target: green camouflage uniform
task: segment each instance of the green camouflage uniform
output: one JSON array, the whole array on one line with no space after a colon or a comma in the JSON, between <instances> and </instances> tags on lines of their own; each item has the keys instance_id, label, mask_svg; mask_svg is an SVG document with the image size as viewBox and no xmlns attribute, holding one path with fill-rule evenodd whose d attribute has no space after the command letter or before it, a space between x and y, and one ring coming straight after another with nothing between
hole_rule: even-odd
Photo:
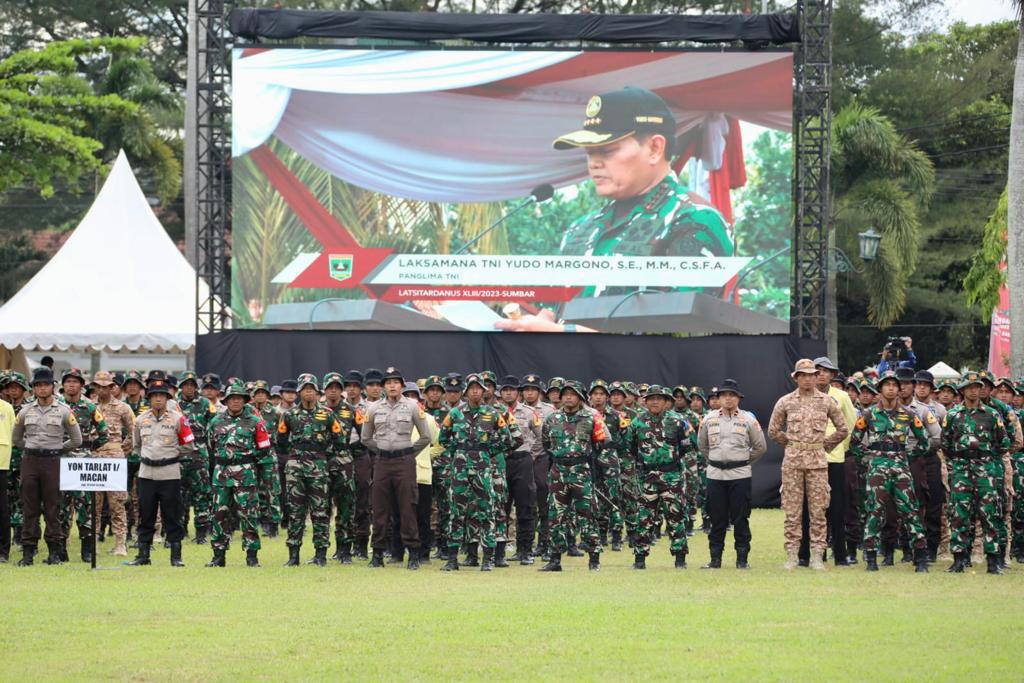
<instances>
[{"instance_id":1,"label":"green camouflage uniform","mask_svg":"<svg viewBox=\"0 0 1024 683\"><path fill-rule=\"evenodd\" d=\"M1024 449L1010 455L1013 468L1013 486L1015 493L1011 522L1012 530L1011 553L1020 560L1024 555ZM1018 422L1024 425L1024 408L1016 411L1018 418Z\"/></svg>"},{"instance_id":2,"label":"green camouflage uniform","mask_svg":"<svg viewBox=\"0 0 1024 683\"><path fill-rule=\"evenodd\" d=\"M952 407L943 421L942 446L949 471L950 504L949 519L951 537L950 548L953 553L967 553L971 551L974 519L981 520L985 554L997 554L1001 531L1005 534L1005 524L999 491L1004 485L1002 456L1011 446L1003 421L996 409L981 403L977 408L969 408L962 404Z\"/></svg>"},{"instance_id":3,"label":"green camouflage uniform","mask_svg":"<svg viewBox=\"0 0 1024 683\"><path fill-rule=\"evenodd\" d=\"M627 457L623 455L627 445L626 440L628 433L629 421L608 403L601 415L608 433L608 442L600 451L595 459L597 466L596 481L597 491L595 495L598 525L602 534L621 529L624 521L622 513L623 504L621 463ZM591 387L592 391L596 382Z\"/></svg>"},{"instance_id":4,"label":"green camouflage uniform","mask_svg":"<svg viewBox=\"0 0 1024 683\"><path fill-rule=\"evenodd\" d=\"M281 497L281 486L276 453L272 448L261 454L260 458L256 465L258 484L259 506L259 520L261 524L277 527L281 524L282 514L280 501ZM279 420L279 411L268 401L262 409L256 409L260 416L268 426L276 425Z\"/></svg>"},{"instance_id":5,"label":"green camouflage uniform","mask_svg":"<svg viewBox=\"0 0 1024 683\"><path fill-rule=\"evenodd\" d=\"M328 462L329 489L335 517L335 541L337 549L355 542L355 502L356 484L353 454L350 446L353 430L359 431L363 419L356 407L343 400L332 409L341 429L336 450ZM329 382L325 376L325 387Z\"/></svg>"},{"instance_id":6,"label":"green camouflage uniform","mask_svg":"<svg viewBox=\"0 0 1024 683\"><path fill-rule=\"evenodd\" d=\"M301 547L307 511L312 521L314 547L326 549L330 546L329 525L329 478L326 463L339 447L348 447L340 442L342 428L334 413L320 404L308 410L300 402L280 415L277 432L277 447L279 452L288 456L286 467L289 515L287 545ZM307 383L315 383L315 379L311 382L299 382L299 390Z\"/></svg>"},{"instance_id":7,"label":"green camouflage uniform","mask_svg":"<svg viewBox=\"0 0 1024 683\"><path fill-rule=\"evenodd\" d=\"M447 550L446 534L450 524L450 505L449 486L451 457L447 447L432 462L432 481L433 497L437 510L437 530L435 535L438 549ZM439 426L443 424L451 408L443 400L437 408L424 407L425 412L431 415ZM440 378L436 376L427 377L425 389L431 387L433 382L440 382Z\"/></svg>"},{"instance_id":8,"label":"green camouflage uniform","mask_svg":"<svg viewBox=\"0 0 1024 683\"><path fill-rule=\"evenodd\" d=\"M68 453L68 457L92 457L95 450L106 444L109 439L107 432L108 428L105 420L94 402L86 398L83 393L78 401L72 403L61 397L60 401L68 405L81 427L83 442L80 448ZM91 534L94 526L90 507L91 493L84 491L65 491L62 496L61 517L65 538L69 535L73 515L80 534L84 536Z\"/></svg>"},{"instance_id":9,"label":"green camouflage uniform","mask_svg":"<svg viewBox=\"0 0 1024 683\"><path fill-rule=\"evenodd\" d=\"M229 525L235 518L242 533L243 548L257 550L261 547L259 535L259 483L257 473L257 463L265 459L267 453L272 452L271 441L265 421L252 406L245 404L237 417L227 411L217 414L208 424L208 441L214 464L214 477L216 496L215 512L213 517L211 542L214 550L227 550L230 542ZM239 383L238 391L245 391Z\"/></svg>"},{"instance_id":10,"label":"green camouflage uniform","mask_svg":"<svg viewBox=\"0 0 1024 683\"><path fill-rule=\"evenodd\" d=\"M455 553L463 544L480 543L485 549L493 549L496 545L493 507L495 503L492 472L498 459L511 447L512 441L507 423L495 407L482 404L474 408L466 402L451 409L441 425L439 440L451 457L451 474L449 492L450 523L445 533L450 550Z\"/></svg>"},{"instance_id":11,"label":"green camouflage uniform","mask_svg":"<svg viewBox=\"0 0 1024 683\"><path fill-rule=\"evenodd\" d=\"M493 509L495 538L496 542L508 542L508 489L506 463L506 454L522 445L524 438L521 428L509 410L508 406L497 399L492 407L499 413L506 423L510 437L510 444L505 450L498 452L492 462L492 482L494 494Z\"/></svg>"},{"instance_id":12,"label":"green camouflage uniform","mask_svg":"<svg viewBox=\"0 0 1024 683\"><path fill-rule=\"evenodd\" d=\"M640 505L640 487L635 460L629 452L628 433L629 426L639 413L636 409L623 404L620 414L622 419L626 424L626 432L621 437L623 441L619 450L620 456L619 460L621 480L622 517L625 525L629 547L633 549L638 531L637 523ZM610 392L617 391L627 392L627 382L617 381L610 384Z\"/></svg>"},{"instance_id":13,"label":"green camouflage uniform","mask_svg":"<svg viewBox=\"0 0 1024 683\"><path fill-rule=\"evenodd\" d=\"M864 548L865 552L877 552L885 519L887 505L890 500L894 503L899 516L905 524L916 549L926 549L926 540L910 467L910 460L927 454L929 449L928 437L921 420L901 405L890 411L875 405L857 420L850 443L852 455L864 462L866 475L865 503ZM908 453L907 444L909 438L914 438L914 444Z\"/></svg>"},{"instance_id":14,"label":"green camouflage uniform","mask_svg":"<svg viewBox=\"0 0 1024 683\"><path fill-rule=\"evenodd\" d=\"M194 525L196 529L209 527L212 520L213 493L210 475L210 464L207 437L208 425L217 414L216 409L206 398L197 393L195 399L189 400L179 397L176 402L188 420L195 437L196 450L188 462L181 465L181 482L183 502L182 511L183 516L182 525L187 528L190 508L194 509ZM187 381L187 374L182 381Z\"/></svg>"},{"instance_id":15,"label":"green camouflage uniform","mask_svg":"<svg viewBox=\"0 0 1024 683\"><path fill-rule=\"evenodd\" d=\"M1016 415L1015 411L1008 405L994 396L991 396L983 402L1000 414L1011 446L1003 452L1011 451L1015 440L1018 421L1014 419ZM998 492L1001 508L1004 512L1004 522L999 528L999 535L998 540L999 552L1006 548L1009 538L1009 530L1006 523L1005 512L1009 507L1009 501L1005 485L999 485ZM1010 465L1013 466L1014 455L1010 454ZM1004 471L1007 464L1004 463Z\"/></svg>"},{"instance_id":16,"label":"green camouflage uniform","mask_svg":"<svg viewBox=\"0 0 1024 683\"><path fill-rule=\"evenodd\" d=\"M634 547L635 554L645 556L650 552L662 515L667 524L672 555L688 553L686 524L692 499L688 486L687 472L698 448L697 432L683 416L671 410L665 411L657 417L643 409L632 421L629 435L630 453L635 460L640 481L640 507L638 513L638 535ZM663 393L670 401L672 395Z\"/></svg>"},{"instance_id":17,"label":"green camouflage uniform","mask_svg":"<svg viewBox=\"0 0 1024 683\"><path fill-rule=\"evenodd\" d=\"M548 416L542 428L542 442L552 461L549 478L550 516L550 551L559 554L565 553L572 542L573 531L570 525L570 514L574 514L579 524L581 548L593 553L601 553L599 531L595 514L595 506L593 490L592 467L596 454L609 440L602 416L584 404L575 413L568 413L562 408Z\"/></svg>"},{"instance_id":18,"label":"green camouflage uniform","mask_svg":"<svg viewBox=\"0 0 1024 683\"><path fill-rule=\"evenodd\" d=\"M10 515L10 521L14 542L20 545L20 534L23 523L23 511L21 503L21 467L22 449L14 445L12 449L7 484ZM31 391L24 376L19 372L11 372L7 381L19 384L27 392ZM28 402L24 400L13 407L16 417Z\"/></svg>"}]
</instances>

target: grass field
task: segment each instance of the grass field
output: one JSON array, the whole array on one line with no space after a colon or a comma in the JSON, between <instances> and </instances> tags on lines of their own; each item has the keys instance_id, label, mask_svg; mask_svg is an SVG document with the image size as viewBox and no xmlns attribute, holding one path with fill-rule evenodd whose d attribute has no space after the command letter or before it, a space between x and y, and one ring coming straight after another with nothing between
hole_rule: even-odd
<instances>
[{"instance_id":1,"label":"grass field","mask_svg":"<svg viewBox=\"0 0 1024 683\"><path fill-rule=\"evenodd\" d=\"M167 549L154 549L154 566L122 569L101 545L101 570L93 572L77 561L61 567L0 565L2 605L0 679L265 680L300 679L419 680L439 679L724 680L1022 680L1020 648L1024 643L1024 566L1017 565L1005 576L944 574L942 562L926 575L916 575L908 563L870 575L862 568L783 571L782 512L758 509L753 516L752 571L734 570L734 554L728 549L722 571L699 570L708 555L706 537L699 533L691 539L690 569L675 571L664 540L653 553L646 572L630 571L630 554L604 552L600 573L587 572L585 558L567 558L562 574L544 574L518 565L488 574L466 568L454 574L440 573L438 560L413 573L393 566L371 571L361 562L348 566L282 568L287 552L282 537L265 544L259 569L246 569L240 543L232 544L226 569L205 569L209 546L185 545L186 568L170 568ZM311 556L308 534L303 561Z\"/></svg>"}]
</instances>

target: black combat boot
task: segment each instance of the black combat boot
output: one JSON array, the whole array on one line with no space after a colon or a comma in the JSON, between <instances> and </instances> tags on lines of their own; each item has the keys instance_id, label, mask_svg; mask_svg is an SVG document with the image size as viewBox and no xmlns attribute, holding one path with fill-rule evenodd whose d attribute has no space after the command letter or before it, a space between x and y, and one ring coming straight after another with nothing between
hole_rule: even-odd
<instances>
[{"instance_id":1,"label":"black combat boot","mask_svg":"<svg viewBox=\"0 0 1024 683\"><path fill-rule=\"evenodd\" d=\"M987 562L987 574L1003 575L1003 571L998 554L994 553L986 554Z\"/></svg>"},{"instance_id":2,"label":"black combat boot","mask_svg":"<svg viewBox=\"0 0 1024 683\"><path fill-rule=\"evenodd\" d=\"M631 569L638 570L646 570L646 562L645 564L646 555L641 553L634 554L634 562Z\"/></svg>"},{"instance_id":3,"label":"black combat boot","mask_svg":"<svg viewBox=\"0 0 1024 683\"><path fill-rule=\"evenodd\" d=\"M289 558L284 567L300 566L300 546L296 545L288 545L289 554Z\"/></svg>"},{"instance_id":4,"label":"black combat boot","mask_svg":"<svg viewBox=\"0 0 1024 683\"><path fill-rule=\"evenodd\" d=\"M905 545L900 549L902 550L901 563L909 563L915 561L915 554L909 545Z\"/></svg>"},{"instance_id":5,"label":"black combat boot","mask_svg":"<svg viewBox=\"0 0 1024 683\"><path fill-rule=\"evenodd\" d=\"M611 546L611 550L614 552L620 552L622 549L622 533L620 529L616 529L612 531L611 538L612 539Z\"/></svg>"},{"instance_id":6,"label":"black combat boot","mask_svg":"<svg viewBox=\"0 0 1024 683\"><path fill-rule=\"evenodd\" d=\"M446 553L446 564L440 568L443 571L458 571L459 567L458 554L455 549L449 548Z\"/></svg>"},{"instance_id":7,"label":"black combat boot","mask_svg":"<svg viewBox=\"0 0 1024 683\"><path fill-rule=\"evenodd\" d=\"M342 543L339 552L339 560L341 564L348 565L352 564L353 558L351 548L351 543Z\"/></svg>"},{"instance_id":8,"label":"black combat boot","mask_svg":"<svg viewBox=\"0 0 1024 683\"><path fill-rule=\"evenodd\" d=\"M706 564L702 566L702 569L720 569L722 565L722 551L717 551L711 553L710 561ZM737 559L737 565L739 562Z\"/></svg>"},{"instance_id":9,"label":"black combat boot","mask_svg":"<svg viewBox=\"0 0 1024 683\"><path fill-rule=\"evenodd\" d=\"M34 563L34 559L36 552L36 546L23 545L22 548L23 557L17 564L17 566L32 566Z\"/></svg>"},{"instance_id":10,"label":"black combat boot","mask_svg":"<svg viewBox=\"0 0 1024 683\"><path fill-rule=\"evenodd\" d=\"M915 573L928 573L928 550L925 548L916 548L914 551L914 557Z\"/></svg>"},{"instance_id":11,"label":"black combat boot","mask_svg":"<svg viewBox=\"0 0 1024 683\"><path fill-rule=\"evenodd\" d=\"M369 557L367 549L368 545L368 537L361 536L356 538L355 550L354 554L356 558L365 560L370 558Z\"/></svg>"},{"instance_id":12,"label":"black combat boot","mask_svg":"<svg viewBox=\"0 0 1024 683\"><path fill-rule=\"evenodd\" d=\"M434 559L444 560L448 560L448 555L447 540L443 538L438 538L438 545L434 554Z\"/></svg>"},{"instance_id":13,"label":"black combat boot","mask_svg":"<svg viewBox=\"0 0 1024 683\"><path fill-rule=\"evenodd\" d=\"M487 572L492 571L495 565L494 562L494 558L495 550L485 547L483 551L483 559L480 567L481 571Z\"/></svg>"},{"instance_id":14,"label":"black combat boot","mask_svg":"<svg viewBox=\"0 0 1024 683\"><path fill-rule=\"evenodd\" d=\"M226 549L220 549L214 548L213 552L213 556L210 562L205 565L207 567L226 567Z\"/></svg>"},{"instance_id":15,"label":"black combat boot","mask_svg":"<svg viewBox=\"0 0 1024 683\"><path fill-rule=\"evenodd\" d=\"M538 542L536 548L532 552L532 556L535 558L542 558L546 556L548 552L548 544L544 541L538 538Z\"/></svg>"},{"instance_id":16,"label":"black combat boot","mask_svg":"<svg viewBox=\"0 0 1024 683\"><path fill-rule=\"evenodd\" d=\"M170 543L170 565L174 567L184 567L185 565L182 559L182 550L181 541Z\"/></svg>"},{"instance_id":17,"label":"black combat boot","mask_svg":"<svg viewBox=\"0 0 1024 683\"><path fill-rule=\"evenodd\" d=\"M857 549L855 545L849 544L847 546L847 561L849 565L854 565L858 564L857 555Z\"/></svg>"},{"instance_id":18,"label":"black combat boot","mask_svg":"<svg viewBox=\"0 0 1024 683\"><path fill-rule=\"evenodd\" d=\"M527 539L523 541L521 548L519 561L520 565L526 566L533 565L534 563L533 555L531 545L531 541Z\"/></svg>"},{"instance_id":19,"label":"black combat boot","mask_svg":"<svg viewBox=\"0 0 1024 683\"><path fill-rule=\"evenodd\" d=\"M197 524L195 528L195 536L194 540L195 544L202 545L207 544L207 524Z\"/></svg>"},{"instance_id":20,"label":"black combat boot","mask_svg":"<svg viewBox=\"0 0 1024 683\"><path fill-rule=\"evenodd\" d=\"M678 551L675 555L675 560L674 567L677 569L686 569L686 555L687 555L686 551Z\"/></svg>"},{"instance_id":21,"label":"black combat boot","mask_svg":"<svg viewBox=\"0 0 1024 683\"><path fill-rule=\"evenodd\" d=\"M575 540L570 543L567 553L566 552L567 556L572 557L583 557L584 553L580 550Z\"/></svg>"},{"instance_id":22,"label":"black combat boot","mask_svg":"<svg viewBox=\"0 0 1024 683\"><path fill-rule=\"evenodd\" d=\"M891 545L884 543L882 545L883 557L882 566L894 566L894 556L895 548Z\"/></svg>"},{"instance_id":23,"label":"black combat boot","mask_svg":"<svg viewBox=\"0 0 1024 683\"><path fill-rule=\"evenodd\" d=\"M327 549L325 546L320 548L315 548L315 553L313 559L308 562L308 564L312 564L321 567L325 567L327 564L327 556L326 558Z\"/></svg>"},{"instance_id":24,"label":"black combat boot","mask_svg":"<svg viewBox=\"0 0 1024 683\"><path fill-rule=\"evenodd\" d=\"M599 537L600 544L603 548L608 545L608 535L606 530L600 530Z\"/></svg>"},{"instance_id":25,"label":"black combat boot","mask_svg":"<svg viewBox=\"0 0 1024 683\"><path fill-rule=\"evenodd\" d=\"M260 567L258 559L258 550L254 548L249 548L246 553L246 567Z\"/></svg>"},{"instance_id":26,"label":"black combat boot","mask_svg":"<svg viewBox=\"0 0 1024 683\"><path fill-rule=\"evenodd\" d=\"M279 524L271 522L268 526L267 533L267 537L271 539L276 538L278 535Z\"/></svg>"},{"instance_id":27,"label":"black combat boot","mask_svg":"<svg viewBox=\"0 0 1024 683\"><path fill-rule=\"evenodd\" d=\"M383 551L374 550L372 554L372 558L368 566L371 568L383 568L384 564Z\"/></svg>"},{"instance_id":28,"label":"black combat boot","mask_svg":"<svg viewBox=\"0 0 1024 683\"><path fill-rule=\"evenodd\" d=\"M341 561L342 548L343 544L340 539L336 539L336 549L334 553L329 559Z\"/></svg>"},{"instance_id":29,"label":"black combat boot","mask_svg":"<svg viewBox=\"0 0 1024 683\"><path fill-rule=\"evenodd\" d=\"M506 553L507 541L502 541L497 543L494 553L494 566L498 568L508 568L509 564L506 559Z\"/></svg>"},{"instance_id":30,"label":"black combat boot","mask_svg":"<svg viewBox=\"0 0 1024 683\"><path fill-rule=\"evenodd\" d=\"M93 539L91 535L91 531L86 530L86 535L82 535L80 539L81 545L80 556L83 563L91 564L93 555L93 550L92 545Z\"/></svg>"},{"instance_id":31,"label":"black combat boot","mask_svg":"<svg viewBox=\"0 0 1024 683\"><path fill-rule=\"evenodd\" d=\"M542 572L562 572L561 561L561 554L556 552L551 552L549 562L538 570Z\"/></svg>"},{"instance_id":32,"label":"black combat boot","mask_svg":"<svg viewBox=\"0 0 1024 683\"><path fill-rule=\"evenodd\" d=\"M1007 559L1007 548L1005 544L1003 544L998 546L998 557L1001 569L1009 569L1009 563Z\"/></svg>"},{"instance_id":33,"label":"black combat boot","mask_svg":"<svg viewBox=\"0 0 1024 683\"><path fill-rule=\"evenodd\" d=\"M600 554L596 552L590 552L589 554L588 569L591 571L600 571Z\"/></svg>"},{"instance_id":34,"label":"black combat boot","mask_svg":"<svg viewBox=\"0 0 1024 683\"><path fill-rule=\"evenodd\" d=\"M874 572L880 571L877 562L877 555L876 551L864 551L865 571Z\"/></svg>"},{"instance_id":35,"label":"black combat boot","mask_svg":"<svg viewBox=\"0 0 1024 683\"><path fill-rule=\"evenodd\" d=\"M420 558L421 548L410 548L408 552L408 558L407 569L412 570L418 570L420 566Z\"/></svg>"},{"instance_id":36,"label":"black combat boot","mask_svg":"<svg viewBox=\"0 0 1024 683\"><path fill-rule=\"evenodd\" d=\"M927 560L929 564L933 564L937 561L938 547L937 543L933 543L932 541L928 541L927 546Z\"/></svg>"},{"instance_id":37,"label":"black combat boot","mask_svg":"<svg viewBox=\"0 0 1024 683\"><path fill-rule=\"evenodd\" d=\"M954 553L954 563L945 571L948 573L963 573L967 567L970 553L968 552L962 552Z\"/></svg>"},{"instance_id":38,"label":"black combat boot","mask_svg":"<svg viewBox=\"0 0 1024 683\"><path fill-rule=\"evenodd\" d=\"M125 565L132 566L142 566L151 564L150 553L151 544L140 542L137 555L133 560L124 562ZM49 559L47 561L49 564Z\"/></svg>"},{"instance_id":39,"label":"black combat boot","mask_svg":"<svg viewBox=\"0 0 1024 683\"><path fill-rule=\"evenodd\" d=\"M67 540L66 538L57 545L58 558L61 563L66 563L70 562L67 550Z\"/></svg>"},{"instance_id":40,"label":"black combat boot","mask_svg":"<svg viewBox=\"0 0 1024 683\"><path fill-rule=\"evenodd\" d=\"M463 563L463 566L470 567L480 567L478 555L478 544L474 543L469 545L466 554L466 559Z\"/></svg>"},{"instance_id":41,"label":"black combat boot","mask_svg":"<svg viewBox=\"0 0 1024 683\"><path fill-rule=\"evenodd\" d=\"M745 549L741 550L737 550L736 568L741 570L745 570L750 568L748 562L749 549Z\"/></svg>"}]
</instances>

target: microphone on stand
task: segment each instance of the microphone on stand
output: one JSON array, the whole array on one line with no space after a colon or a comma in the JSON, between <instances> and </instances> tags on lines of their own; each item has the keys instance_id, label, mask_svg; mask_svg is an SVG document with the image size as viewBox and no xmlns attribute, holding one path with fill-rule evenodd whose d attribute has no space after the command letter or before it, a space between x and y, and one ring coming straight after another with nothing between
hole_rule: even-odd
<instances>
[{"instance_id":1,"label":"microphone on stand","mask_svg":"<svg viewBox=\"0 0 1024 683\"><path fill-rule=\"evenodd\" d=\"M545 183L535 187L531 192L531 196L513 208L478 235L464 245L454 253L455 255L464 253L508 218L528 206L534 203L538 203L546 201L552 197L554 193L554 189L551 184Z\"/></svg>"}]
</instances>

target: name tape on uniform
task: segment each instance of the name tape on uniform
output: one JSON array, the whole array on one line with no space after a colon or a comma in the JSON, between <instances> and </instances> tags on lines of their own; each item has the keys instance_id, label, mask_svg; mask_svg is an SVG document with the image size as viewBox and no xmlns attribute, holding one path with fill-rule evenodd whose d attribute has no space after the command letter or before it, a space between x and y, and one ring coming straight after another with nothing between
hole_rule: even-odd
<instances>
[{"instance_id":1,"label":"name tape on uniform","mask_svg":"<svg viewBox=\"0 0 1024 683\"><path fill-rule=\"evenodd\" d=\"M60 489L64 491L127 491L127 475L128 471L127 460L123 458L60 458Z\"/></svg>"}]
</instances>

